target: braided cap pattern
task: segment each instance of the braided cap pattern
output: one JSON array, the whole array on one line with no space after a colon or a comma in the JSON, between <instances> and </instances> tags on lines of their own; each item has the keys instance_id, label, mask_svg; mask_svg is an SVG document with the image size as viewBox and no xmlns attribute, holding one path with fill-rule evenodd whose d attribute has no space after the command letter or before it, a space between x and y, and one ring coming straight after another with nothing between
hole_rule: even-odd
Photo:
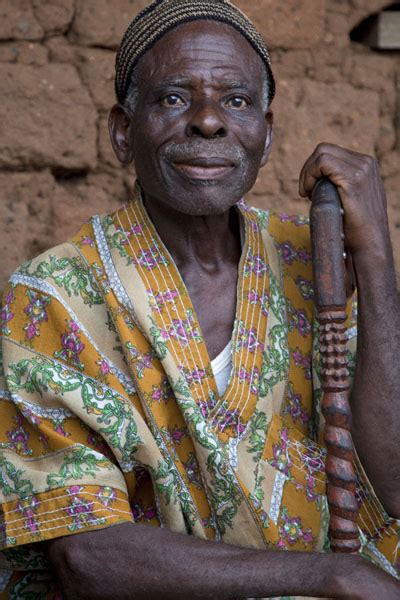
<instances>
[{"instance_id":1,"label":"braided cap pattern","mask_svg":"<svg viewBox=\"0 0 400 600\"><path fill-rule=\"evenodd\" d=\"M202 20L209 20L218 21L230 25L245 37L262 59L267 69L269 77L269 102L271 102L275 94L275 82L271 67L271 63L268 49L262 37L251 21L236 7L227 0L156 0L145 8L133 19L124 35L116 57L116 71L115 88L118 101L123 104L127 95L133 71L139 60L153 45L167 33L181 24L191 21Z\"/></svg>"}]
</instances>

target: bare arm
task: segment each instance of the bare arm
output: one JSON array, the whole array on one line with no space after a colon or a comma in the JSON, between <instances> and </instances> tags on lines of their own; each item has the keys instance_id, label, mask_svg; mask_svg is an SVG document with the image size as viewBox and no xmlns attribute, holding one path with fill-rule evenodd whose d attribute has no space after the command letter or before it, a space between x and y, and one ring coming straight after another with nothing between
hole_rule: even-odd
<instances>
[{"instance_id":1,"label":"bare arm","mask_svg":"<svg viewBox=\"0 0 400 600\"><path fill-rule=\"evenodd\" d=\"M199 539L152 527L127 523L106 529L58 539L49 543L49 557L60 583L64 600L90 600L127 599L144 600L231 599L290 595L371 600L384 596L386 600L394 600L400 595L400 583L357 556L253 550Z\"/></svg>"},{"instance_id":2,"label":"bare arm","mask_svg":"<svg viewBox=\"0 0 400 600\"><path fill-rule=\"evenodd\" d=\"M352 255L356 275L359 301L357 365L351 401L353 416L353 439L366 472L386 510L393 517L400 518L400 465L399 454L400 406L399 378L400 372L400 308L386 210L386 199L375 159L331 144L320 144L305 164L300 179L300 194L309 196L317 179L326 176L337 185L345 212L345 242Z\"/></svg>"}]
</instances>

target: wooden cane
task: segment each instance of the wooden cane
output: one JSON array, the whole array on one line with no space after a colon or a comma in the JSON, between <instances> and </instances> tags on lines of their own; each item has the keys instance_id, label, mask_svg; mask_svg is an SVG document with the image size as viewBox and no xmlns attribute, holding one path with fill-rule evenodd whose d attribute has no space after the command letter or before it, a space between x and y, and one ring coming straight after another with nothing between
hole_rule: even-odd
<instances>
[{"instance_id":1,"label":"wooden cane","mask_svg":"<svg viewBox=\"0 0 400 600\"><path fill-rule=\"evenodd\" d=\"M327 497L330 512L329 535L332 550L336 552L357 552L360 547L358 528L356 523L358 515L358 504L356 498L356 477L353 464L355 456L351 433L351 411L349 401L349 378L346 343L346 299L343 224L343 212L339 195L335 186L327 179L322 179L315 185L312 196L312 205L310 214L315 292L315 301L320 329L321 381L323 394L322 401L322 412L325 418L324 439L327 451L326 459Z\"/></svg>"}]
</instances>

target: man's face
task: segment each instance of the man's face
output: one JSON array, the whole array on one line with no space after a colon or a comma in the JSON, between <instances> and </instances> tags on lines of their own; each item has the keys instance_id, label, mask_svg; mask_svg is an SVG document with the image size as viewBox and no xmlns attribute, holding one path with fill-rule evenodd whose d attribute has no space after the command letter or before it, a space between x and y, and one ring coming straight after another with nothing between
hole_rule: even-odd
<instances>
[{"instance_id":1,"label":"man's face","mask_svg":"<svg viewBox=\"0 0 400 600\"><path fill-rule=\"evenodd\" d=\"M185 214L202 215L222 213L239 200L254 184L261 164L266 161L271 134L271 115L266 113L263 103L263 62L247 41L230 26L208 21L198 21L180 26L163 37L141 60L138 67L138 102L128 130L130 146L138 178L149 201L153 199Z\"/></svg>"}]
</instances>

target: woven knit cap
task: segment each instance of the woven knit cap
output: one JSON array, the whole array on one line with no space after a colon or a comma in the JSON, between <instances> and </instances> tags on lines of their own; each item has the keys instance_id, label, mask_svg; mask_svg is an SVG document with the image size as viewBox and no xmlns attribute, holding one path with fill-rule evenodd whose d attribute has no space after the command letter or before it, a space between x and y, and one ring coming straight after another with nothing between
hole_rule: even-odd
<instances>
[{"instance_id":1,"label":"woven knit cap","mask_svg":"<svg viewBox=\"0 0 400 600\"><path fill-rule=\"evenodd\" d=\"M198 20L211 20L225 23L233 27L245 37L262 59L267 69L269 76L269 102L271 102L275 94L275 84L268 49L262 37L250 20L236 7L227 0L155 0L138 14L130 24L124 35L116 57L116 71L115 88L118 101L123 104L126 98L129 88L133 71L139 60L151 47L169 31L186 22Z\"/></svg>"}]
</instances>

